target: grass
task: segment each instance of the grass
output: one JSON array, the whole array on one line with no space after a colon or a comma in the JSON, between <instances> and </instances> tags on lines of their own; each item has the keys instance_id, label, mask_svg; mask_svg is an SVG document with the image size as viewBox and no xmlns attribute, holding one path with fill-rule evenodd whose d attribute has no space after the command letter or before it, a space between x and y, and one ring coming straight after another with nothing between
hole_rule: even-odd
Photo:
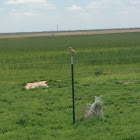
<instances>
[{"instance_id":1,"label":"grass","mask_svg":"<svg viewBox=\"0 0 140 140\"><path fill-rule=\"evenodd\" d=\"M0 139L3 140L52 140L66 139L71 140L85 139L92 140L136 140L140 139L140 114L139 110L140 98L140 66L140 33L125 33L123 34L93 35L79 36L49 37L13 39L1 39L0 42L0 105ZM93 103L94 99L94 96L100 96L101 94L103 97L104 106L103 110L107 120L104 123L100 118L96 117L88 119L84 119L86 103ZM68 49L69 46L73 47L78 53L75 57L75 79L76 125L72 124L71 78L70 55ZM29 82L48 80L49 88L40 87L36 89L28 90L24 89L25 84Z\"/></svg>"}]
</instances>

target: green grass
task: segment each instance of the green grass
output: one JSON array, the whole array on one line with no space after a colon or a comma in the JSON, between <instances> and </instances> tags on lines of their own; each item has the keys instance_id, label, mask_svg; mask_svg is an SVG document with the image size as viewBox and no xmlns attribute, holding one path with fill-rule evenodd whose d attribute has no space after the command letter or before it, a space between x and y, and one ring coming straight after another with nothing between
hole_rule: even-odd
<instances>
[{"instance_id":1,"label":"green grass","mask_svg":"<svg viewBox=\"0 0 140 140\"><path fill-rule=\"evenodd\" d=\"M86 140L140 140L140 106L140 38L140 33L125 33L123 34L93 35L79 36L49 37L13 39L1 39L0 42L0 120L0 140L56 140ZM86 103L93 103L94 99L94 96L99 96L102 95L104 104L103 110L105 114L106 119L104 123L100 118L96 117L88 119L84 119ZM71 78L70 54L68 49L71 46L79 53L74 57L75 65L74 69L75 73L75 82L76 124L72 125L72 111ZM44 80L48 81L49 88L40 87L36 89L28 90L24 89L25 84L29 82L39 81Z\"/></svg>"}]
</instances>

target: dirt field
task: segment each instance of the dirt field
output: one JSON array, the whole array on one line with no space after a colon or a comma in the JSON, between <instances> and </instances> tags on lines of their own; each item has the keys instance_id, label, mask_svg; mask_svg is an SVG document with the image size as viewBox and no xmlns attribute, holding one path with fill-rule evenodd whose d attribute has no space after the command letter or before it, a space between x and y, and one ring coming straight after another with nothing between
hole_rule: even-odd
<instances>
[{"instance_id":1,"label":"dirt field","mask_svg":"<svg viewBox=\"0 0 140 140\"><path fill-rule=\"evenodd\" d=\"M140 32L140 29L129 29L125 30L127 29L123 29L121 30L107 30L91 31L83 31L67 32L59 32L53 33L53 36L61 36L76 35L85 35L100 34L108 34L117 33L121 33L136 32ZM16 34L4 35L0 35L0 39L9 38L18 38L33 37L39 37L52 36L52 33L29 33L27 34Z\"/></svg>"}]
</instances>

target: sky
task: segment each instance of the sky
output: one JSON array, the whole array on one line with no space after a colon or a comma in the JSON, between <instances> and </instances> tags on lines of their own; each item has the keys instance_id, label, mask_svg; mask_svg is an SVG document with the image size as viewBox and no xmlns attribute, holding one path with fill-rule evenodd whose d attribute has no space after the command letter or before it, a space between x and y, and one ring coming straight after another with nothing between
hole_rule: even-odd
<instances>
[{"instance_id":1,"label":"sky","mask_svg":"<svg viewBox=\"0 0 140 140\"><path fill-rule=\"evenodd\" d=\"M124 28L133 28L140 27L140 0L0 0L0 33L23 32L55 31L57 30L76 30L97 29L101 29Z\"/></svg>"}]
</instances>

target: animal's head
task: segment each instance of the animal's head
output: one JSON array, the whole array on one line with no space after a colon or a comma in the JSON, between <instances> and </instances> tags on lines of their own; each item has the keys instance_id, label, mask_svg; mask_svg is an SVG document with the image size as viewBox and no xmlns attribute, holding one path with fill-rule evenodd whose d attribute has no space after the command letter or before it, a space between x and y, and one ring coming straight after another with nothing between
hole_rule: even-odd
<instances>
[{"instance_id":1,"label":"animal's head","mask_svg":"<svg viewBox=\"0 0 140 140\"><path fill-rule=\"evenodd\" d=\"M104 103L103 102L101 98L103 97L101 96L95 96L95 103L99 105L99 106L103 106Z\"/></svg>"}]
</instances>

